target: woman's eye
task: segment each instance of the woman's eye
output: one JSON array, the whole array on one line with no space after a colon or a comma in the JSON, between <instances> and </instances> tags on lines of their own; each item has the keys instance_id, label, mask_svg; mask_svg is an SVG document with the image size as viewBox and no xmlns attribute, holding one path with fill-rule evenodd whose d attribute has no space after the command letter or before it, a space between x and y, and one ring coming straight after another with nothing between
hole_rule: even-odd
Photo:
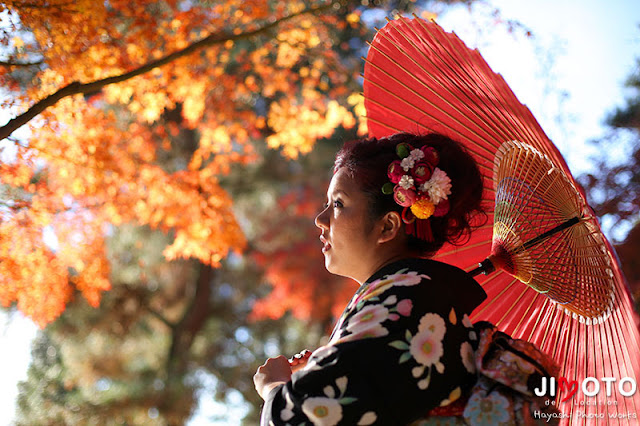
<instances>
[{"instance_id":1,"label":"woman's eye","mask_svg":"<svg viewBox=\"0 0 640 426\"><path fill-rule=\"evenodd\" d=\"M341 208L343 207L343 203L339 200L334 200L336 201L324 203L322 206L322 210L326 210L330 205L334 208Z\"/></svg>"}]
</instances>

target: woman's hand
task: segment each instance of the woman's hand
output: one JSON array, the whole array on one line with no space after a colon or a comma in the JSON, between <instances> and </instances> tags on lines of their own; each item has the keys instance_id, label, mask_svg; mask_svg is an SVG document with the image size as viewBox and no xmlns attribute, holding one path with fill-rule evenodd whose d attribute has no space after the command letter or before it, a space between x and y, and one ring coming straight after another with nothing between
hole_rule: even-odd
<instances>
[{"instance_id":1,"label":"woman's hand","mask_svg":"<svg viewBox=\"0 0 640 426\"><path fill-rule=\"evenodd\" d=\"M277 357L268 359L263 365L259 367L253 378L255 387L259 395L264 399L270 391L278 385L286 383L291 379L292 371L288 359L282 355Z\"/></svg>"},{"instance_id":2,"label":"woman's hand","mask_svg":"<svg viewBox=\"0 0 640 426\"><path fill-rule=\"evenodd\" d=\"M308 360L312 353L312 352L306 349L295 355L289 359L289 364L293 373L303 368L307 364Z\"/></svg>"}]
</instances>

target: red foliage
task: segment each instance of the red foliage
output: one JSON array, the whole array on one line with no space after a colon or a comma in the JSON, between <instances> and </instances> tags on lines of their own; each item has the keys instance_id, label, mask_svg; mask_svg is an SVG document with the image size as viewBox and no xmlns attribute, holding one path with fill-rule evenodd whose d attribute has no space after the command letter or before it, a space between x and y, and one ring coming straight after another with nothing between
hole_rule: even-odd
<instances>
[{"instance_id":1,"label":"red foliage","mask_svg":"<svg viewBox=\"0 0 640 426\"><path fill-rule=\"evenodd\" d=\"M325 269L318 229L313 222L324 195L320 195L318 190L310 187L291 191L280 198L277 203L282 213L263 229L271 230L259 239L259 249L253 256L257 263L266 269L266 276L273 289L270 295L254 304L252 319L279 318L289 310L296 317L301 319L328 320L331 316L335 318L339 316L357 287L357 283L353 280L332 275Z\"/></svg>"}]
</instances>

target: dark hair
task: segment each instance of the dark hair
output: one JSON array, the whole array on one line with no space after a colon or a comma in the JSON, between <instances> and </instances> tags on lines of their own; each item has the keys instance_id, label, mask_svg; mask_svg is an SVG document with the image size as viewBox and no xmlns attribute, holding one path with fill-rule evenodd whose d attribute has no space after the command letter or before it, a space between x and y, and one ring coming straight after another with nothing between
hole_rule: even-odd
<instances>
[{"instance_id":1,"label":"dark hair","mask_svg":"<svg viewBox=\"0 0 640 426\"><path fill-rule=\"evenodd\" d=\"M344 168L366 194L369 200L369 209L372 222L390 211L402 212L403 208L394 201L394 196L382 193L382 186L390 180L387 174L388 166L395 160L399 160L395 147L401 143L407 143L416 148L431 146L436 150L439 156L438 168L446 172L451 180L451 193L448 198L450 205L449 212L443 217L429 217L433 238L432 242L420 239L412 235L408 235L408 247L422 257L431 257L447 242L457 245L467 242L472 230L479 223L471 224L472 218L480 218L482 222L486 221L486 216L481 205L483 188L482 176L476 162L461 144L441 134L416 135L408 133L399 133L388 137L363 139L347 142L338 153L335 160L334 171Z\"/></svg>"}]
</instances>

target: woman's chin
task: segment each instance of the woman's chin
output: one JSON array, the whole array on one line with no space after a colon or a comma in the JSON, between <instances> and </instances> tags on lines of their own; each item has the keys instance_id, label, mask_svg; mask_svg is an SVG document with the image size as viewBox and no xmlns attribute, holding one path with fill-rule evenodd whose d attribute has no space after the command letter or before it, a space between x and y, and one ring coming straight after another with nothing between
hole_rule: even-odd
<instances>
[{"instance_id":1,"label":"woman's chin","mask_svg":"<svg viewBox=\"0 0 640 426\"><path fill-rule=\"evenodd\" d=\"M333 273L333 263L331 262L331 258L326 253L324 254L325 260L325 267L328 272Z\"/></svg>"},{"instance_id":2,"label":"woman's chin","mask_svg":"<svg viewBox=\"0 0 640 426\"><path fill-rule=\"evenodd\" d=\"M341 276L347 278L352 278L352 273L351 275L350 271L344 269L332 262L331 262L329 258L325 258L325 267L328 272L334 275Z\"/></svg>"},{"instance_id":3,"label":"woman's chin","mask_svg":"<svg viewBox=\"0 0 640 426\"><path fill-rule=\"evenodd\" d=\"M332 259L331 255L325 252L324 254L325 258L325 266L326 270L332 274L338 275L342 275L339 272L339 268Z\"/></svg>"}]
</instances>

